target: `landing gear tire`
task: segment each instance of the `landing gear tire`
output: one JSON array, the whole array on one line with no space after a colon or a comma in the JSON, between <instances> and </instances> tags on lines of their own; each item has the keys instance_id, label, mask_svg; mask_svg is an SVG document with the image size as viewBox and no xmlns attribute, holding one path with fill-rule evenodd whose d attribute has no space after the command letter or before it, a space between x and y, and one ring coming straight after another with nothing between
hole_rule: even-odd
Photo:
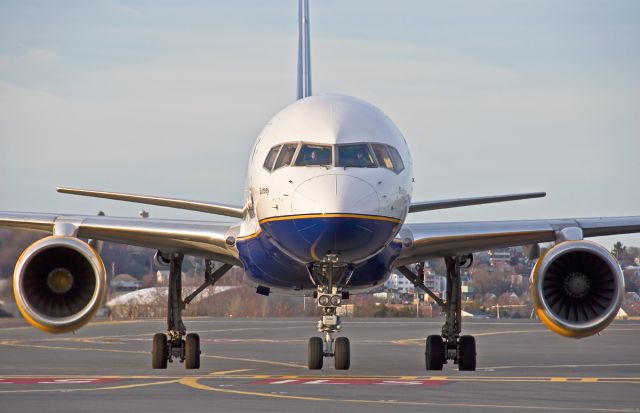
<instances>
[{"instance_id":1,"label":"landing gear tire","mask_svg":"<svg viewBox=\"0 0 640 413\"><path fill-rule=\"evenodd\" d=\"M458 349L458 363L460 371L476 371L476 350L475 337L468 335L464 335L459 338Z\"/></svg>"},{"instance_id":2,"label":"landing gear tire","mask_svg":"<svg viewBox=\"0 0 640 413\"><path fill-rule=\"evenodd\" d=\"M320 337L313 337L309 339L308 350L308 368L312 370L318 370L322 369L324 356L323 341Z\"/></svg>"},{"instance_id":3,"label":"landing gear tire","mask_svg":"<svg viewBox=\"0 0 640 413\"><path fill-rule=\"evenodd\" d=\"M185 342L185 369L200 369L200 340L198 334L191 333L186 335Z\"/></svg>"},{"instance_id":4,"label":"landing gear tire","mask_svg":"<svg viewBox=\"0 0 640 413\"><path fill-rule=\"evenodd\" d=\"M426 370L442 370L445 359L444 343L442 337L438 335L431 335L426 338L425 359Z\"/></svg>"},{"instance_id":5,"label":"landing gear tire","mask_svg":"<svg viewBox=\"0 0 640 413\"><path fill-rule=\"evenodd\" d=\"M162 333L158 333L153 336L152 359L152 369L167 369L168 355L167 336Z\"/></svg>"},{"instance_id":6,"label":"landing gear tire","mask_svg":"<svg viewBox=\"0 0 640 413\"><path fill-rule=\"evenodd\" d=\"M335 370L348 370L350 366L350 343L348 338L344 337L338 337L335 341L334 359L335 365Z\"/></svg>"}]
</instances>

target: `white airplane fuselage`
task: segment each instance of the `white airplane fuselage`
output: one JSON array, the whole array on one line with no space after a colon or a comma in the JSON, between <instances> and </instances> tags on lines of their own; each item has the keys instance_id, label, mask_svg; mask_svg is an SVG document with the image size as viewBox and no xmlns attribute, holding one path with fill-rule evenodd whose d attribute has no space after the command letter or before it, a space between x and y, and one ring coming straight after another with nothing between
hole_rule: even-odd
<instances>
[{"instance_id":1,"label":"white airplane fuselage","mask_svg":"<svg viewBox=\"0 0 640 413\"><path fill-rule=\"evenodd\" d=\"M284 109L268 122L258 137L249 160L246 196L247 214L241 225L237 247L246 270L256 283L295 290L314 287L308 268L314 263L331 261L350 266L353 272L346 285L353 288L374 286L384 280L401 249L399 242L394 240L407 214L412 192L412 163L408 146L399 130L383 112L362 100L342 95L318 95L299 100Z\"/></svg>"}]
</instances>

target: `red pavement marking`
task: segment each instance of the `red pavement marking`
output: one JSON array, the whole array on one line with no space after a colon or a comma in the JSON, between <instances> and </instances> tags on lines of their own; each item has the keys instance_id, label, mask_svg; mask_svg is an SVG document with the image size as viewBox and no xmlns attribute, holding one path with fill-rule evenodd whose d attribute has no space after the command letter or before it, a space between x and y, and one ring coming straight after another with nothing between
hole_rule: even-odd
<instances>
[{"instance_id":1,"label":"red pavement marking","mask_svg":"<svg viewBox=\"0 0 640 413\"><path fill-rule=\"evenodd\" d=\"M372 379L268 379L252 382L252 384L269 385L374 385L397 386L421 386L432 387L450 384L450 382L445 380L394 380Z\"/></svg>"},{"instance_id":2,"label":"red pavement marking","mask_svg":"<svg viewBox=\"0 0 640 413\"><path fill-rule=\"evenodd\" d=\"M29 384L55 384L59 385L98 384L106 383L121 380L114 378L71 378L49 377L27 378L29 377L17 377L13 378L9 377L10 378L0 378L0 385L7 384L16 384L20 385Z\"/></svg>"}]
</instances>

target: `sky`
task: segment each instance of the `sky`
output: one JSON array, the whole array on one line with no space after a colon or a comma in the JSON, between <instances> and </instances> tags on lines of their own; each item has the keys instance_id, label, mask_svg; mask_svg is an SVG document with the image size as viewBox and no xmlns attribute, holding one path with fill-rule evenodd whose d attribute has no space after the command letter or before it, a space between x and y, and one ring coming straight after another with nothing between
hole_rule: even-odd
<instances>
[{"instance_id":1,"label":"sky","mask_svg":"<svg viewBox=\"0 0 640 413\"><path fill-rule=\"evenodd\" d=\"M341 93L357 96L383 109L402 131L412 151L415 180L413 197L415 201L547 190L547 198L412 214L412 222L640 215L640 2L620 0L454 1L310 0L313 93ZM296 98L297 0L189 1L4 1L0 2L0 210L94 214L100 209L113 216L135 216L141 205L56 194L58 185L242 204L248 156L257 135L270 118ZM152 217L220 220L207 215L147 206ZM640 247L640 235L601 238L606 246L617 240Z\"/></svg>"}]
</instances>

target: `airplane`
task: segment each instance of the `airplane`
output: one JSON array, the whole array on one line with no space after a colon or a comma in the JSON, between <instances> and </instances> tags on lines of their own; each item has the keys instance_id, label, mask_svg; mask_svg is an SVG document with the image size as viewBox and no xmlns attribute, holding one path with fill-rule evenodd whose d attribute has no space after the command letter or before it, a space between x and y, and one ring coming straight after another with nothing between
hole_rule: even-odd
<instances>
[{"instance_id":1,"label":"airplane","mask_svg":"<svg viewBox=\"0 0 640 413\"><path fill-rule=\"evenodd\" d=\"M13 280L15 300L24 318L35 327L52 334L74 331L88 323L103 301L106 285L106 272L98 251L101 240L156 249L155 263L169 267L167 332L153 335L152 368L166 369L168 361L179 360L188 369L200 368L200 336L187 332L181 312L197 294L215 283L233 267L240 267L257 286L257 294L284 290L315 297L320 314L318 329L322 336L311 337L308 343L308 369L322 369L325 358L333 358L335 370L349 370L351 355L348 337L334 337L342 328L338 310L351 293L381 285L395 269L442 307L445 319L441 334L428 335L425 344L425 369L440 370L451 361L463 372L476 369L476 346L474 336L462 334L461 269L472 266L474 252L525 244L536 261L532 275L532 298L538 317L553 332L576 339L597 334L610 324L621 307L625 282L618 261L601 245L584 239L589 237L640 232L640 216L439 223L406 223L408 214L459 207L544 197L544 192L414 202L412 198L413 178L411 152L400 130L381 110L363 100L339 94L312 94L308 0L298 0L298 55L297 100L277 113L259 134L249 158L244 205L237 205L94 190L59 187L57 192L195 211L234 218L234 222L172 220L14 212L0 212L0 227L43 232L50 235L27 247L16 264ZM447 285L443 299L432 292L411 266L434 258L445 260ZM207 262L204 283L186 298L182 294L181 263L186 255L203 258ZM541 254L539 244L555 242L554 246ZM216 270L213 262L223 263Z\"/></svg>"}]
</instances>

